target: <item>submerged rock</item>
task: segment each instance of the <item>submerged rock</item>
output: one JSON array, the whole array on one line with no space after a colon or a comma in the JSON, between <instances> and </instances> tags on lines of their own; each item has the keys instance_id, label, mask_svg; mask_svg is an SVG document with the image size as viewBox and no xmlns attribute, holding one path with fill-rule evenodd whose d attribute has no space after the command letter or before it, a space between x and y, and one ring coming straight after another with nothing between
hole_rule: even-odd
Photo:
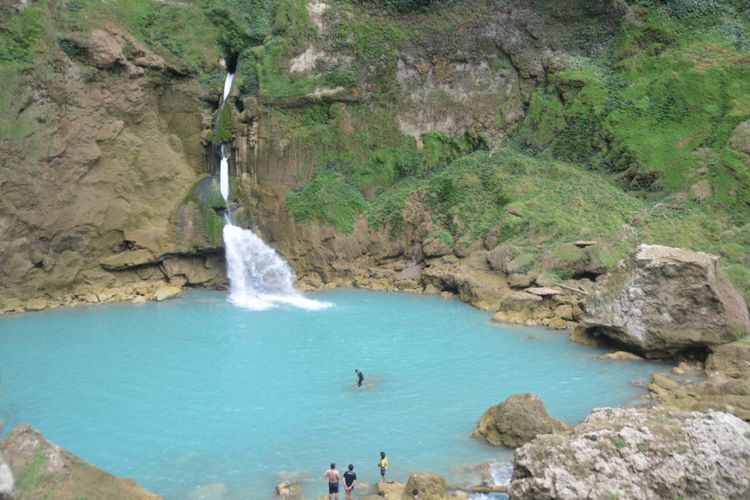
<instances>
[{"instance_id":1,"label":"submerged rock","mask_svg":"<svg viewBox=\"0 0 750 500\"><path fill-rule=\"evenodd\" d=\"M679 498L747 498L750 493L750 425L729 414L720 412L685 413L660 410L603 408L596 411L566 435L543 435L516 451L510 493L513 499L639 498L644 499Z\"/></svg>"},{"instance_id":2,"label":"submerged rock","mask_svg":"<svg viewBox=\"0 0 750 500\"><path fill-rule=\"evenodd\" d=\"M563 431L569 429L569 426L549 416L540 398L532 393L512 395L503 402L487 410L482 416L477 424L477 428L472 435L494 446L518 447L530 441L540 434L545 434Z\"/></svg>"},{"instance_id":3,"label":"submerged rock","mask_svg":"<svg viewBox=\"0 0 750 500\"><path fill-rule=\"evenodd\" d=\"M583 322L619 342L652 357L668 355L686 350L718 345L733 341L750 329L747 306L741 296L719 270L718 257L703 253L655 245L640 245L633 257L620 262L616 268L595 286L583 301L584 312Z\"/></svg>"},{"instance_id":4,"label":"submerged rock","mask_svg":"<svg viewBox=\"0 0 750 500\"><path fill-rule=\"evenodd\" d=\"M18 480L15 493L17 498L59 498L63 499L86 498L99 498L151 500L161 498L144 490L131 479L119 478L86 463L78 457L49 442L37 431L26 424L14 429L0 445L0 456L4 456L12 473ZM0 486L3 481L3 467L0 462Z\"/></svg>"},{"instance_id":5,"label":"submerged rock","mask_svg":"<svg viewBox=\"0 0 750 500\"><path fill-rule=\"evenodd\" d=\"M305 498L299 485L296 481L286 481L281 483L277 484L276 489L276 495L281 498L290 499L300 499Z\"/></svg>"}]
</instances>

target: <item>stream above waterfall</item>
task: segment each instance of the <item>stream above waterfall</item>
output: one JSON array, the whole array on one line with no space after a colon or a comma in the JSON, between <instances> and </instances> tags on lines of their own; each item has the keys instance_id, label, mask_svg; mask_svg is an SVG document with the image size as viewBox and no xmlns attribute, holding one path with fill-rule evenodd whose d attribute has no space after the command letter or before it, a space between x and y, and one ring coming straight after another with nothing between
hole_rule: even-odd
<instances>
[{"instance_id":1,"label":"stream above waterfall","mask_svg":"<svg viewBox=\"0 0 750 500\"><path fill-rule=\"evenodd\" d=\"M570 343L566 335L541 329L492 324L488 313L440 297L337 289L309 296L333 306L316 312L284 305L260 312L234 307L221 292L194 292L168 302L74 308L0 318L0 415L8 431L20 423L29 423L55 443L116 475L131 477L147 489L169 498L189 498L211 489L222 492L221 498L271 498L275 483L295 477L311 498L326 493L322 473L332 460L342 467L352 462L362 481L376 482L378 453L384 449L390 457L389 479L405 480L411 472L422 470L445 475L451 481L465 481L460 466L488 461L509 462L511 451L486 447L469 436L480 416L489 407L516 393L534 392L541 397L551 415L572 424L584 418L593 407L625 405L646 392L630 382L646 382L649 374L666 366L648 362L620 363L596 359L603 351ZM355 368L365 373L364 389L355 388Z\"/></svg>"}]
</instances>

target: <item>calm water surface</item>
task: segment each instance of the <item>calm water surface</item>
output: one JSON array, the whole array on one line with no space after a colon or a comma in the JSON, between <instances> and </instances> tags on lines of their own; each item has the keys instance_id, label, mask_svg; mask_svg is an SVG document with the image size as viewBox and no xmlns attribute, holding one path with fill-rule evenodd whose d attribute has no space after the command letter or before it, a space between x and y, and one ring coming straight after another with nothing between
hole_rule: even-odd
<instances>
[{"instance_id":1,"label":"calm water surface","mask_svg":"<svg viewBox=\"0 0 750 500\"><path fill-rule=\"evenodd\" d=\"M455 301L433 297L346 290L310 295L336 305L318 312L287 308L256 312L239 309L227 303L225 293L199 291L170 302L78 308L0 318L0 413L7 430L22 422L29 423L55 443L114 474L131 477L146 488L169 498L271 498L275 483L288 478L299 479L309 496L327 494L322 473L332 460L341 467L353 462L361 480L376 482L378 453L384 449L390 457L390 478L404 480L411 471L426 470L460 480L460 466L489 460L509 461L511 452L487 448L469 437L481 413L514 393L534 392L542 398L550 414L571 424L583 419L594 407L626 404L643 392L629 381L647 379L649 372L666 370L664 366L645 362L623 364L595 359L602 351L573 344L562 334L537 329L491 324L490 315ZM366 375L365 388L355 388L355 367Z\"/></svg>"}]
</instances>

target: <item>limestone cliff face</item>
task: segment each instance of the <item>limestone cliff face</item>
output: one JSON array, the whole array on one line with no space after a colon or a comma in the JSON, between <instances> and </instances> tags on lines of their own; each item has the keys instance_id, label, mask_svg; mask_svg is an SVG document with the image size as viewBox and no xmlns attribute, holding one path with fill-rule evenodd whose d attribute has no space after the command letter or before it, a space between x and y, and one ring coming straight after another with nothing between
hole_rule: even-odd
<instances>
[{"instance_id":1,"label":"limestone cliff face","mask_svg":"<svg viewBox=\"0 0 750 500\"><path fill-rule=\"evenodd\" d=\"M371 273L380 274L383 264L399 261L399 269L451 253L451 248L438 255L430 255L430 246L440 242L431 236L434 228L429 214L424 212L419 200L409 200L404 228L395 239L387 228L374 230L363 216L355 225L355 234L343 234L328 225L309 221L301 226L286 214L286 194L304 185L333 153L380 147L392 134L413 140L421 151L425 134L441 133L451 137L471 136L482 148L504 143L523 121L533 90L570 61L572 53L588 50L589 45L611 38L625 12L624 4L618 1L580 2L573 0L561 3L544 0L529 2L509 0L494 2L482 12L458 9L443 14L447 16L466 16L456 31L449 33L424 29L424 33L400 44L393 59L366 61L365 79L352 88L324 87L290 96L262 95L245 101L244 111L236 114L236 169L242 173L242 187L254 200L254 224L261 233L288 258L300 276L327 281L337 276L350 283L359 279L351 273L358 268L381 268ZM318 40L289 55L283 77L295 81L322 77L322 69L334 64L346 70L357 66L357 53L335 52L335 35L341 28L341 19L356 16L335 2L306 2ZM323 106L339 125L331 142L324 144L319 135L289 126L290 121L307 121L306 114ZM481 241L462 249L460 258L485 250ZM367 187L363 193L368 200L376 195ZM585 28L589 37L581 37L575 34Z\"/></svg>"},{"instance_id":2,"label":"limestone cliff face","mask_svg":"<svg viewBox=\"0 0 750 500\"><path fill-rule=\"evenodd\" d=\"M49 53L49 67L26 72L17 88L17 127L24 129L25 135L0 139L0 301L0 310L33 309L56 303L95 302L149 295L163 282L174 279L178 260L205 271L196 283L215 283L223 275L215 244L196 248L192 238L176 234L170 217L197 178L203 173L203 155L199 138L204 107L199 88L113 22L92 30L89 39L68 41L72 57L60 50ZM122 265L105 265L118 253Z\"/></svg>"}]
</instances>

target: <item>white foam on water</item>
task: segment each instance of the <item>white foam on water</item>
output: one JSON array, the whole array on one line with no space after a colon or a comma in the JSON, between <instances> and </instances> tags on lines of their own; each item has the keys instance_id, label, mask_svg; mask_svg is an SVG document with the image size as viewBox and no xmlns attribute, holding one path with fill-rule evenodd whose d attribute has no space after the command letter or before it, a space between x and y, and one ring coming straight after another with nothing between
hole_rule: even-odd
<instances>
[{"instance_id":1,"label":"white foam on water","mask_svg":"<svg viewBox=\"0 0 750 500\"><path fill-rule=\"evenodd\" d=\"M513 473L513 468L512 464L508 463L495 463L490 465L489 470L489 474L493 481L494 485L498 486L501 485L509 485L511 481L512 471Z\"/></svg>"},{"instance_id":2,"label":"white foam on water","mask_svg":"<svg viewBox=\"0 0 750 500\"><path fill-rule=\"evenodd\" d=\"M229 302L236 306L258 311L280 306L287 305L309 310L318 310L330 307L331 303L318 301L306 298L294 288L295 275L284 259L272 248L267 245L253 232L227 223L223 229L228 275L230 282Z\"/></svg>"}]
</instances>

